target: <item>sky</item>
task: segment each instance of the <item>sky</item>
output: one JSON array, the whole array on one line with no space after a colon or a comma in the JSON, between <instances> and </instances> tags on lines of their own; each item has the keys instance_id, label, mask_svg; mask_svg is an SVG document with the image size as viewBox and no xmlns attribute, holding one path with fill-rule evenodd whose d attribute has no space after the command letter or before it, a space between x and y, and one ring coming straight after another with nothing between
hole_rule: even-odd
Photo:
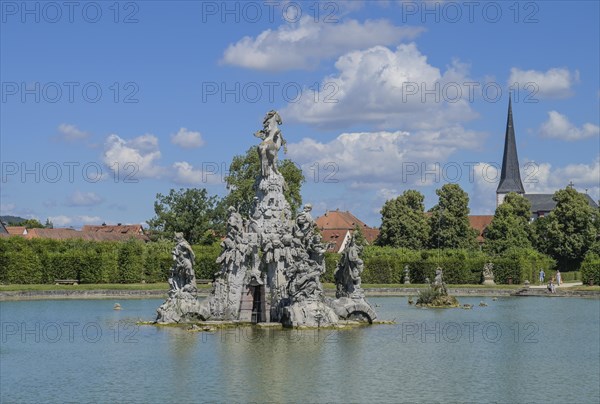
<instances>
[{"instance_id":1,"label":"sky","mask_svg":"<svg viewBox=\"0 0 600 404\"><path fill-rule=\"evenodd\" d=\"M290 2L286 1L213 2L209 1L49 1L1 1L0 6L0 214L51 220L57 228L88 224L143 223L154 216L153 206L157 194L188 187L206 188L210 194L225 195L227 191L223 178L234 155L240 155L259 142L252 134L260 129L266 111L278 110L284 122L280 127L289 149L279 157L292 159L303 171L307 182L302 186L303 201L312 203L315 217L329 210L348 210L371 226L379 226L382 203L412 188L424 193L427 210L438 202L435 191L446 183L458 183L469 194L471 214L493 214L506 125L508 98L512 93L514 123L522 178L527 193L552 193L572 182L578 190L600 199L600 10L598 1L483 2L413 1Z\"/></svg>"}]
</instances>

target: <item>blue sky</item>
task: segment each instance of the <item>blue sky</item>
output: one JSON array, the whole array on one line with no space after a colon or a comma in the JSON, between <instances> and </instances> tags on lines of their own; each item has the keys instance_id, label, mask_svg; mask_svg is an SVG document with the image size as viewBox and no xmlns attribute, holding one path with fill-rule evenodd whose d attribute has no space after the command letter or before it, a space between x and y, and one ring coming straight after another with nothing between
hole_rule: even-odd
<instances>
[{"instance_id":1,"label":"blue sky","mask_svg":"<svg viewBox=\"0 0 600 404\"><path fill-rule=\"evenodd\" d=\"M289 2L103 1L74 3L1 1L0 61L2 89L0 120L1 171L0 213L54 220L55 226L80 226L87 223L140 223L152 217L155 194L182 187L203 187L220 196L227 192L220 177L234 156L256 144L255 133L268 109L278 109L285 123L281 128L288 143L288 156L305 171L304 200L313 203L317 216L327 209L349 210L371 225L379 225L382 203L410 188L425 193L427 209L438 201L434 191L447 182L458 182L470 194L472 214L493 214L497 181L496 167L501 162L509 89L513 88L513 108L520 163L527 193L553 192L573 181L577 189L600 198L599 128L600 92L599 3L594 1L492 2L391 1L381 2Z\"/></svg>"}]
</instances>

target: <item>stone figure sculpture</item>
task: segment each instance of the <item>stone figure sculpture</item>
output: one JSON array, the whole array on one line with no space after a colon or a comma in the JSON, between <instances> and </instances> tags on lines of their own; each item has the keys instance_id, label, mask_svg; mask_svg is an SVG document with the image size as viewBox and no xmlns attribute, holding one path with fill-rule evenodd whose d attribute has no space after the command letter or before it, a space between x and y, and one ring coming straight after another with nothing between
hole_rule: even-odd
<instances>
[{"instance_id":1,"label":"stone figure sculpture","mask_svg":"<svg viewBox=\"0 0 600 404\"><path fill-rule=\"evenodd\" d=\"M494 278L493 267L493 263L489 262L484 265L483 274L484 281L483 282L484 285L495 285Z\"/></svg>"},{"instance_id":2,"label":"stone figure sculpture","mask_svg":"<svg viewBox=\"0 0 600 404\"><path fill-rule=\"evenodd\" d=\"M266 115L263 121L263 129L256 132L254 135L262 140L257 149L259 155L261 166L261 175L264 177L268 177L270 173L278 173L277 165L278 157L278 152L282 145L285 147L285 141L277 125L282 125L282 119L276 111L270 110Z\"/></svg>"},{"instance_id":3,"label":"stone figure sculpture","mask_svg":"<svg viewBox=\"0 0 600 404\"><path fill-rule=\"evenodd\" d=\"M336 285L336 297L364 298L364 293L361 287L361 274L364 268L364 264L362 260L359 256L361 252L360 246L356 242L355 236L353 233L348 244L342 253L342 255L334 274Z\"/></svg>"},{"instance_id":4,"label":"stone figure sculpture","mask_svg":"<svg viewBox=\"0 0 600 404\"><path fill-rule=\"evenodd\" d=\"M434 280L431 286L434 290L438 290L442 295L448 295L447 290L445 282L443 280L443 272L442 268L438 266L436 269L435 276Z\"/></svg>"},{"instance_id":5,"label":"stone figure sculpture","mask_svg":"<svg viewBox=\"0 0 600 404\"><path fill-rule=\"evenodd\" d=\"M458 300L453 296L449 295L446 285L443 279L443 273L442 268L438 266L435 273L434 281L430 283L429 288L425 288L420 290L416 305L422 307L444 308L445 307L458 307ZM429 282L428 277L425 282Z\"/></svg>"},{"instance_id":6,"label":"stone figure sculpture","mask_svg":"<svg viewBox=\"0 0 600 404\"><path fill-rule=\"evenodd\" d=\"M336 299L329 302L329 304L334 310L338 318L370 323L377 318L377 316L371 305L365 299L364 291L361 286L361 274L364 269L364 264L360 256L362 252L361 246L356 243L355 235L352 235L348 243L343 252L334 274L334 278L336 283Z\"/></svg>"},{"instance_id":7,"label":"stone figure sculpture","mask_svg":"<svg viewBox=\"0 0 600 404\"><path fill-rule=\"evenodd\" d=\"M257 147L261 169L254 184L255 196L253 202L253 210L248 218L244 218L233 206L228 209L227 232L221 244L222 252L216 261L220 269L215 275L212 292L206 299L191 311L186 318L198 317L202 320L280 322L289 327L319 327L336 325L339 318L371 321L376 318L376 314L364 299L364 294L360 286L360 275L363 269L359 246L354 245L346 254L347 266L338 274L344 285L345 297L335 300L325 298L320 278L326 271L325 258L326 247L311 215L312 205L306 204L294 220L290 206L283 193L286 188L285 180L277 168L278 152L285 142L278 125L282 125L282 119L276 111L269 111L263 121L263 129L254 134L262 140Z\"/></svg>"},{"instance_id":8,"label":"stone figure sculpture","mask_svg":"<svg viewBox=\"0 0 600 404\"><path fill-rule=\"evenodd\" d=\"M410 284L410 275L409 266L407 265L405 265L404 270L404 284Z\"/></svg>"},{"instance_id":9,"label":"stone figure sculpture","mask_svg":"<svg viewBox=\"0 0 600 404\"><path fill-rule=\"evenodd\" d=\"M168 281L171 287L171 294L177 291L192 292L196 292L197 288L195 274L193 268L193 264L195 260L195 254L187 241L183 237L183 233L175 233L175 240L177 244L172 251L172 255L174 263L171 269L171 275Z\"/></svg>"},{"instance_id":10,"label":"stone figure sculpture","mask_svg":"<svg viewBox=\"0 0 600 404\"><path fill-rule=\"evenodd\" d=\"M170 287L168 298L157 310L157 317L156 322L163 323L175 323L191 321L200 319L200 307L197 297L197 288L195 275L193 267L195 259L195 255L190 245L183 237L183 233L175 233L175 238L176 244L172 251L173 265L171 269L171 274L168 280Z\"/></svg>"}]
</instances>

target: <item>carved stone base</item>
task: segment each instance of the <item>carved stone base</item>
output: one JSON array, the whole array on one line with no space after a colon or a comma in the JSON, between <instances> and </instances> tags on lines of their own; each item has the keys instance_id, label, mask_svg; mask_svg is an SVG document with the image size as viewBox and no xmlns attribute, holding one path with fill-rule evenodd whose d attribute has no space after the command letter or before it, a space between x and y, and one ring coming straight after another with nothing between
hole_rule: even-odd
<instances>
[{"instance_id":1,"label":"carved stone base","mask_svg":"<svg viewBox=\"0 0 600 404\"><path fill-rule=\"evenodd\" d=\"M307 301L298 302L284 308L283 311L283 317L281 321L284 327L309 327L313 328L324 327L329 327L337 325L338 321L338 317L331 308L320 301Z\"/></svg>"},{"instance_id":2,"label":"carved stone base","mask_svg":"<svg viewBox=\"0 0 600 404\"><path fill-rule=\"evenodd\" d=\"M369 303L364 299L355 299L343 297L338 299L328 301L327 303L334 311L337 316L341 319L372 323L377 317L377 315Z\"/></svg>"},{"instance_id":3,"label":"carved stone base","mask_svg":"<svg viewBox=\"0 0 600 404\"><path fill-rule=\"evenodd\" d=\"M485 277L483 283L483 285L495 285L494 278L495 277Z\"/></svg>"},{"instance_id":4,"label":"carved stone base","mask_svg":"<svg viewBox=\"0 0 600 404\"><path fill-rule=\"evenodd\" d=\"M184 292L177 292L168 298L157 310L157 318L155 322L165 324L195 322L203 319L201 313L201 306L195 294Z\"/></svg>"}]
</instances>

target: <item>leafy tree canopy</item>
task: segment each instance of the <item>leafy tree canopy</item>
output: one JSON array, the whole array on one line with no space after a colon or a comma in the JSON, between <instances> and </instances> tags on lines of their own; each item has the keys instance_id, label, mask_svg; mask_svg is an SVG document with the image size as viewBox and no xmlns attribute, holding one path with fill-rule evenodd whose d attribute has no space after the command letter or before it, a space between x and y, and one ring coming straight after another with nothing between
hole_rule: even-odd
<instances>
[{"instance_id":1,"label":"leafy tree canopy","mask_svg":"<svg viewBox=\"0 0 600 404\"><path fill-rule=\"evenodd\" d=\"M222 201L224 206L235 206L243 216L250 216L252 212L255 193L254 185L257 177L260 173L260 161L256 146L252 146L246 151L245 155L238 155L234 157L230 166L228 174L225 179L229 193ZM301 187L305 180L302 170L298 167L289 159L278 160L278 170L283 176L287 186L284 190L284 195L290 206L293 213L295 214L302 204Z\"/></svg>"},{"instance_id":2,"label":"leafy tree canopy","mask_svg":"<svg viewBox=\"0 0 600 404\"><path fill-rule=\"evenodd\" d=\"M446 184L435 192L439 197L439 202L430 210L431 214L429 219L430 229L430 248L474 248L476 245L476 237L477 233L469 224L468 216L470 211L468 207L469 199L468 194L457 184Z\"/></svg>"},{"instance_id":3,"label":"leafy tree canopy","mask_svg":"<svg viewBox=\"0 0 600 404\"><path fill-rule=\"evenodd\" d=\"M185 189L178 190L171 189L168 195L157 194L154 209L156 216L147 221L152 239L163 238L172 238L175 232L182 232L186 240L192 244L212 244L223 231L223 219L224 215L217 196L209 196L206 189L193 188Z\"/></svg>"},{"instance_id":4,"label":"leafy tree canopy","mask_svg":"<svg viewBox=\"0 0 600 404\"><path fill-rule=\"evenodd\" d=\"M415 190L407 190L401 195L394 199L388 200L381 209L382 219L381 229L377 243L382 246L401 247L418 250L426 247L429 239L429 226L424 211L424 195Z\"/></svg>"},{"instance_id":5,"label":"leafy tree canopy","mask_svg":"<svg viewBox=\"0 0 600 404\"><path fill-rule=\"evenodd\" d=\"M556 192L552 199L558 203L555 208L540 225L536 226L538 244L547 253L556 259L561 267L568 269L578 267L588 250L596 239L597 235L597 228L595 222L595 211L589 204L586 197L578 192L571 186Z\"/></svg>"},{"instance_id":6,"label":"leafy tree canopy","mask_svg":"<svg viewBox=\"0 0 600 404\"><path fill-rule=\"evenodd\" d=\"M27 229L38 228L43 228L45 227L41 222L36 219L27 219L23 221L14 225L15 226L23 226L27 228Z\"/></svg>"},{"instance_id":7,"label":"leafy tree canopy","mask_svg":"<svg viewBox=\"0 0 600 404\"><path fill-rule=\"evenodd\" d=\"M503 203L498 206L492 221L485 231L485 247L487 251L496 254L500 254L512 248L531 248L532 228L529 223L530 217L530 202L522 196L515 193L509 193L505 198Z\"/></svg>"}]
</instances>

